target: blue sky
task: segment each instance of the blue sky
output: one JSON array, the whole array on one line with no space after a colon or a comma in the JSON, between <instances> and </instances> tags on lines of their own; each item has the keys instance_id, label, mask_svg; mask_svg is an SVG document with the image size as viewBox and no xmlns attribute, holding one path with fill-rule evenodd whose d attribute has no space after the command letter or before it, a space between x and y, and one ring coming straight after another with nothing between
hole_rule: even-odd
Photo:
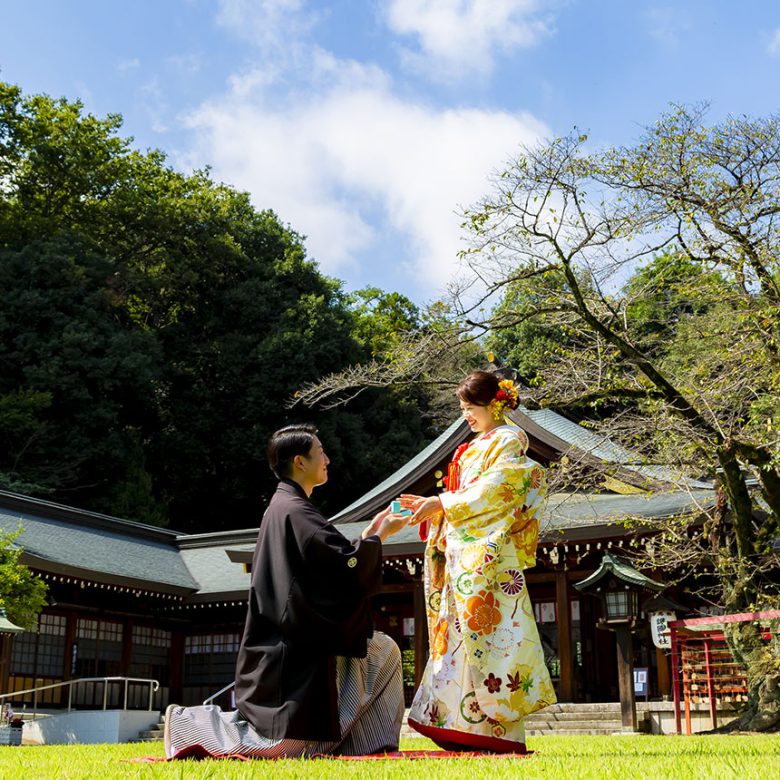
<instances>
[{"instance_id":1,"label":"blue sky","mask_svg":"<svg viewBox=\"0 0 780 780\"><path fill-rule=\"evenodd\" d=\"M1 0L0 77L30 92L80 98L93 114L121 113L137 146L162 148L181 171L210 164L215 177L250 192L257 208L270 208L306 238L307 250L324 272L342 279L348 290L370 285L402 291L421 305L439 296L457 269L457 250L462 247L457 211L489 191L488 175L525 145L582 127L597 145L630 143L672 103L710 101L712 121L729 114L767 115L777 112L780 77L780 3L770 0L678 0L674 3L625 0L157 0Z\"/></svg>"}]
</instances>

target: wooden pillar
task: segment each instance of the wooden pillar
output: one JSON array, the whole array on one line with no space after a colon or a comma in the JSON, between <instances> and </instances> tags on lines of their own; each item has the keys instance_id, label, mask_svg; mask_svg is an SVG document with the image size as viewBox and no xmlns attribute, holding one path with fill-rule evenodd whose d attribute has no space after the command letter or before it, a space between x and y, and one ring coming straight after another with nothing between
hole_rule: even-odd
<instances>
[{"instance_id":1,"label":"wooden pillar","mask_svg":"<svg viewBox=\"0 0 780 780\"><path fill-rule=\"evenodd\" d=\"M583 652L582 656L583 664L582 674L584 701L589 702L594 700L602 690L601 669L601 659L597 650L599 640L602 633L597 627L597 622L594 610L595 599L586 596L580 598L580 623Z\"/></svg>"},{"instance_id":2,"label":"wooden pillar","mask_svg":"<svg viewBox=\"0 0 780 780\"><path fill-rule=\"evenodd\" d=\"M563 702L571 702L574 698L574 668L571 635L571 608L568 589L568 580L566 571L557 571L556 576L556 592L560 677L558 699Z\"/></svg>"},{"instance_id":3,"label":"wooden pillar","mask_svg":"<svg viewBox=\"0 0 780 780\"><path fill-rule=\"evenodd\" d=\"M715 692L712 663L711 643L713 641L708 637L704 639L705 661L707 685L707 692L709 704L711 723L711 727L713 730L717 728L717 704Z\"/></svg>"},{"instance_id":4,"label":"wooden pillar","mask_svg":"<svg viewBox=\"0 0 780 780\"><path fill-rule=\"evenodd\" d=\"M679 650L677 638L677 632L675 627L670 627L671 657L674 708L676 733L681 735L681 717L680 704L681 698L680 681L681 683L680 675Z\"/></svg>"},{"instance_id":5,"label":"wooden pillar","mask_svg":"<svg viewBox=\"0 0 780 780\"><path fill-rule=\"evenodd\" d=\"M66 616L66 627L65 642L63 664L63 680L69 680L75 678L77 655L77 649L76 645L77 639L77 615L74 611L69 611Z\"/></svg>"},{"instance_id":6,"label":"wooden pillar","mask_svg":"<svg viewBox=\"0 0 780 780\"><path fill-rule=\"evenodd\" d=\"M620 626L615 629L617 644L617 663L621 710L622 730L626 732L637 732L637 722L635 698L633 679L633 649L631 632L627 626Z\"/></svg>"},{"instance_id":7,"label":"wooden pillar","mask_svg":"<svg viewBox=\"0 0 780 780\"><path fill-rule=\"evenodd\" d=\"M169 650L169 669L168 692L168 701L162 701L161 705L163 709L170 703L183 701L184 661L184 653L185 645L184 636L181 629L172 629L171 636L171 642ZM165 681L160 681L162 686L165 687Z\"/></svg>"},{"instance_id":8,"label":"wooden pillar","mask_svg":"<svg viewBox=\"0 0 780 780\"><path fill-rule=\"evenodd\" d=\"M9 686L10 668L12 645L13 638L11 634L4 633L0 635L0 692L4 693L9 692Z\"/></svg>"},{"instance_id":9,"label":"wooden pillar","mask_svg":"<svg viewBox=\"0 0 780 780\"><path fill-rule=\"evenodd\" d=\"M415 628L414 641L415 681L415 688L419 687L428 657L428 638L427 615L423 582L417 579L414 585L414 624Z\"/></svg>"},{"instance_id":10,"label":"wooden pillar","mask_svg":"<svg viewBox=\"0 0 780 780\"><path fill-rule=\"evenodd\" d=\"M662 698L668 698L671 694L671 681L669 669L669 661L666 654L662 648L655 647L656 656L659 694Z\"/></svg>"},{"instance_id":11,"label":"wooden pillar","mask_svg":"<svg viewBox=\"0 0 780 780\"><path fill-rule=\"evenodd\" d=\"M120 665L121 671L119 676L131 677L131 672L133 641L133 621L129 619L123 621L122 638L123 638Z\"/></svg>"}]
</instances>

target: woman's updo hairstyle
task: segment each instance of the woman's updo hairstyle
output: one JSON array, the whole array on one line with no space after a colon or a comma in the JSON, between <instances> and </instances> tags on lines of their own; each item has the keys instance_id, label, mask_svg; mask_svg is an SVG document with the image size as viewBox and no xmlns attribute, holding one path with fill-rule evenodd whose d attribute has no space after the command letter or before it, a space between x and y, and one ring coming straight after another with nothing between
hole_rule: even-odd
<instances>
[{"instance_id":1,"label":"woman's updo hairstyle","mask_svg":"<svg viewBox=\"0 0 780 780\"><path fill-rule=\"evenodd\" d=\"M470 373L457 387L456 394L460 400L477 406L486 407L495 399L500 388L499 383L500 379L495 373L479 370Z\"/></svg>"}]
</instances>

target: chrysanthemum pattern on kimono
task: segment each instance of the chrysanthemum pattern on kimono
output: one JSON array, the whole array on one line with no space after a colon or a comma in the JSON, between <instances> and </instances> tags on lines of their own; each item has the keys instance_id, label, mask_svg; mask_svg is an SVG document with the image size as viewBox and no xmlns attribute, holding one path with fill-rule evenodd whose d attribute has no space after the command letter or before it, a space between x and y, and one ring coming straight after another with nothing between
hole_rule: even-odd
<instances>
[{"instance_id":1,"label":"chrysanthemum pattern on kimono","mask_svg":"<svg viewBox=\"0 0 780 780\"><path fill-rule=\"evenodd\" d=\"M543 468L526 456L528 440L522 429L502 425L479 437L461 454L458 463L458 484L439 496L444 511L431 524L426 551L425 587L431 654L409 716L419 723L505 739L523 740L523 717L556 701L527 592L523 570L534 565L538 535L538 515L546 488Z\"/></svg>"}]
</instances>

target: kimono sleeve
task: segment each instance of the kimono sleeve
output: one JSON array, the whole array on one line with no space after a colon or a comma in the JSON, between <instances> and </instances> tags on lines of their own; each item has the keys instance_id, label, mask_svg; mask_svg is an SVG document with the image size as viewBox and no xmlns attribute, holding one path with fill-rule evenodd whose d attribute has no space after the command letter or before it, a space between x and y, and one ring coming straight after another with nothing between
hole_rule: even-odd
<instances>
[{"instance_id":1,"label":"kimono sleeve","mask_svg":"<svg viewBox=\"0 0 780 780\"><path fill-rule=\"evenodd\" d=\"M321 573L321 585L325 592L330 592L333 598L343 600L364 599L378 592L381 587L382 563L382 545L378 537L372 537L362 540L351 542L329 523L317 530L310 538L304 549L304 560L314 573Z\"/></svg>"},{"instance_id":2,"label":"kimono sleeve","mask_svg":"<svg viewBox=\"0 0 780 780\"><path fill-rule=\"evenodd\" d=\"M493 440L485 454L483 470L479 477L459 490L440 494L440 501L448 522L454 529L467 523L479 526L483 520L487 522L493 517L510 515L521 507L535 505L541 500L544 480L542 467L527 457L524 442L511 432Z\"/></svg>"},{"instance_id":3,"label":"kimono sleeve","mask_svg":"<svg viewBox=\"0 0 780 780\"><path fill-rule=\"evenodd\" d=\"M328 654L361 657L366 655L366 644L373 631L369 597L380 590L382 569L381 542L376 536L353 544L329 523L318 523L318 527L306 539L302 549L301 566L292 585L282 620L282 628L286 637L300 643L307 643Z\"/></svg>"}]
</instances>

